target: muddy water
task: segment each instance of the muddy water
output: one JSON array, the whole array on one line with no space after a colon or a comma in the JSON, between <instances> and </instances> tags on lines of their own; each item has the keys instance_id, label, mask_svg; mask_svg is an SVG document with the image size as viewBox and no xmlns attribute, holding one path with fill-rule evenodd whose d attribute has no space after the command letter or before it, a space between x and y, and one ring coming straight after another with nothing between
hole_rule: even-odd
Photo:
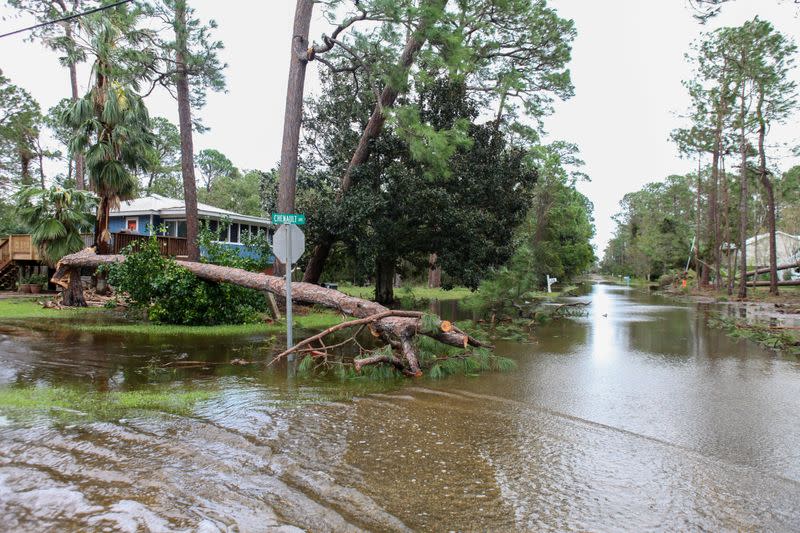
<instances>
[{"instance_id":1,"label":"muddy water","mask_svg":"<svg viewBox=\"0 0 800 533\"><path fill-rule=\"evenodd\" d=\"M587 317L541 327L533 344L499 344L498 351L517 360L519 368L510 374L346 388L323 379L310 382L291 377L286 368L260 369L212 364L238 358L267 358L270 343L258 337L220 340L149 340L0 328L0 385L81 385L99 389L134 389L160 383L179 388L209 388L217 392L212 398L197 405L191 415L139 414L127 419L62 423L42 417L29 422L0 417L0 520L5 530L293 531L514 530L769 530L800 530L800 364L706 328L701 311L609 285L595 285L586 297L593 300ZM205 367L165 371L162 363L185 358L208 361Z\"/></svg>"}]
</instances>

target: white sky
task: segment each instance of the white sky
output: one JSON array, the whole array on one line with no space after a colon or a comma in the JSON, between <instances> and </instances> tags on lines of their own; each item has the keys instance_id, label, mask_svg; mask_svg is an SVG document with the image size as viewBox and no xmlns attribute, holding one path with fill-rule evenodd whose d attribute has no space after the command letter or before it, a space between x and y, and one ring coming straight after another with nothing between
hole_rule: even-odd
<instances>
[{"instance_id":1,"label":"white sky","mask_svg":"<svg viewBox=\"0 0 800 533\"><path fill-rule=\"evenodd\" d=\"M561 16L575 20L578 33L570 66L577 96L556 106L556 113L544 123L551 137L578 143L592 181L579 186L595 205L597 254L601 254L614 228L611 219L623 194L673 173L685 173L695 168L696 162L681 160L668 138L670 130L685 124L678 115L688 108L689 101L681 81L692 75L683 55L700 33L722 25L738 25L757 14L786 34L800 41L800 21L791 2L776 0L739 0L724 7L723 14L704 27L695 21L685 0L550 0ZM294 0L245 1L191 0L202 19L213 18L220 24L216 35L226 44L222 56L227 63L228 93L211 94L201 116L211 131L195 138L195 150L213 147L226 154L240 168L270 169L279 159ZM13 82L29 90L45 110L69 94L68 72L58 64L56 55L37 43L24 42L21 36L0 39L0 68ZM166 94L156 94L147 101L152 115L166 116L177 123L176 105ZM787 126L773 128L770 141L800 144L796 118ZM32 22L26 18L0 20L0 34ZM315 89L317 63L308 68L306 94ZM327 30L318 16L312 26L312 38ZM778 161L779 168L788 168L797 159L785 158ZM82 90L88 85L88 68L81 71ZM0 6L0 18L13 12Z\"/></svg>"}]
</instances>

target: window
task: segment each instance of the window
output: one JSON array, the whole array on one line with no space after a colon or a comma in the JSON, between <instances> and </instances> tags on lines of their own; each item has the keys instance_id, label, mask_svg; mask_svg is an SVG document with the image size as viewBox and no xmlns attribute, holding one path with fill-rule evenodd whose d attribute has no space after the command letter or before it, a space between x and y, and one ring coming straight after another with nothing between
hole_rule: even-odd
<instances>
[{"instance_id":1,"label":"window","mask_svg":"<svg viewBox=\"0 0 800 533\"><path fill-rule=\"evenodd\" d=\"M186 238L187 236L187 228L186 221L178 221L177 224L177 236L180 237Z\"/></svg>"},{"instance_id":2,"label":"window","mask_svg":"<svg viewBox=\"0 0 800 533\"><path fill-rule=\"evenodd\" d=\"M126 230L130 232L138 232L138 218L127 218L126 221Z\"/></svg>"},{"instance_id":3,"label":"window","mask_svg":"<svg viewBox=\"0 0 800 533\"><path fill-rule=\"evenodd\" d=\"M168 220L163 224L166 226L166 230L165 235L168 236L175 236L177 232L177 221L175 220Z\"/></svg>"},{"instance_id":4,"label":"window","mask_svg":"<svg viewBox=\"0 0 800 533\"><path fill-rule=\"evenodd\" d=\"M239 241L239 224L235 223L232 223L230 229L230 242L234 243L238 243Z\"/></svg>"}]
</instances>

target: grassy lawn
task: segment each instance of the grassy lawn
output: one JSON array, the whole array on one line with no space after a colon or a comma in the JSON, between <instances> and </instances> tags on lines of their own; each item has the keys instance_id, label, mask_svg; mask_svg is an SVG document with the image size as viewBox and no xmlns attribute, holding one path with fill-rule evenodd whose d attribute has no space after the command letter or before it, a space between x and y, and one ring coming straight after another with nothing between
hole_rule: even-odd
<instances>
[{"instance_id":1,"label":"grassy lawn","mask_svg":"<svg viewBox=\"0 0 800 533\"><path fill-rule=\"evenodd\" d=\"M36 300L30 299L4 299L0 301L0 319L22 319L45 318L72 318L78 316L85 316L89 314L98 314L103 312L104 310L96 308L80 308L59 310L43 308L41 304Z\"/></svg>"},{"instance_id":2,"label":"grassy lawn","mask_svg":"<svg viewBox=\"0 0 800 533\"><path fill-rule=\"evenodd\" d=\"M426 286L421 285L417 286L396 288L394 292L396 298L412 297L415 299L423 299L430 300L434 299L445 300L462 299L472 294L470 289L463 287L454 287L453 289L447 290L440 288L429 288ZM364 287L347 284L340 284L338 288L340 291L351 296L370 300L374 298L374 286L368 286Z\"/></svg>"},{"instance_id":3,"label":"grassy lawn","mask_svg":"<svg viewBox=\"0 0 800 533\"><path fill-rule=\"evenodd\" d=\"M231 336L257 334L277 334L285 331L286 326L285 318L279 321L232 325L202 326L189 326L147 323L148 322L122 322L114 311L100 308L54 309L46 309L34 300L0 300L0 319L28 320L33 319L51 319L64 321L58 326L74 330L97 333L149 335L156 336ZM296 328L302 330L321 330L343 321L343 316L331 310L315 308L299 308L292 318ZM42 321L36 321L36 325L40 325ZM88 320L76 320L84 317ZM108 319L103 323L104 318Z\"/></svg>"},{"instance_id":4,"label":"grassy lawn","mask_svg":"<svg viewBox=\"0 0 800 533\"><path fill-rule=\"evenodd\" d=\"M100 419L113 419L128 415L137 411L152 411L184 415L190 414L197 403L209 399L214 395L214 391L158 388L129 391L98 392L76 388L60 387L1 387L0 392L0 412L15 417L28 418L31 413L38 412L67 420L84 417L89 420Z\"/></svg>"}]
</instances>

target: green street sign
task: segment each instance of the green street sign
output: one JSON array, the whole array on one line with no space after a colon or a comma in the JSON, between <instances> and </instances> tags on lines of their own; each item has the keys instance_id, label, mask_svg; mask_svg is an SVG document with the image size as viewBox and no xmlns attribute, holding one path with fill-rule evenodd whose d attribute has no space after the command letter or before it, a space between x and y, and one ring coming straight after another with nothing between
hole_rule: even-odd
<instances>
[{"instance_id":1,"label":"green street sign","mask_svg":"<svg viewBox=\"0 0 800 533\"><path fill-rule=\"evenodd\" d=\"M306 219L305 214L294 214L272 213L271 217L272 223L277 225L286 224L303 225L306 223Z\"/></svg>"}]
</instances>

